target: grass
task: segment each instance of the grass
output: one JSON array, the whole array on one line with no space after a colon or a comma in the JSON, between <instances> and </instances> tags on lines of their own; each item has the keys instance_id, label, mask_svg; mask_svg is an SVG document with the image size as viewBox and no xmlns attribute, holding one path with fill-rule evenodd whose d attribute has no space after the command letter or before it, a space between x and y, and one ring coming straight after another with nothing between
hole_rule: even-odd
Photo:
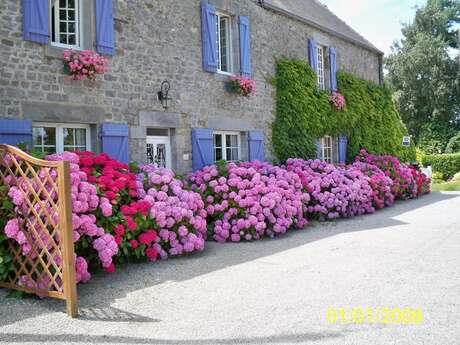
<instances>
[{"instance_id":1,"label":"grass","mask_svg":"<svg viewBox=\"0 0 460 345\"><path fill-rule=\"evenodd\" d=\"M439 183L433 183L431 187L432 191L460 191L460 180L452 180L454 181Z\"/></svg>"}]
</instances>

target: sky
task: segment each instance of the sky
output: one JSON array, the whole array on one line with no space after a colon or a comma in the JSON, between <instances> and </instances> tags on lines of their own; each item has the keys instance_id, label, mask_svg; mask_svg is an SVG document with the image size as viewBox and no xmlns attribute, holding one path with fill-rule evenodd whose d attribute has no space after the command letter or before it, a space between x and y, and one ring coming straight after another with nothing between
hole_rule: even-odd
<instances>
[{"instance_id":1,"label":"sky","mask_svg":"<svg viewBox=\"0 0 460 345\"><path fill-rule=\"evenodd\" d=\"M391 52L391 46L393 41L401 39L402 36L401 31L402 23L412 21L415 15L415 6L421 6L425 4L427 0L319 0L324 4L339 17L355 30L387 55Z\"/></svg>"}]
</instances>

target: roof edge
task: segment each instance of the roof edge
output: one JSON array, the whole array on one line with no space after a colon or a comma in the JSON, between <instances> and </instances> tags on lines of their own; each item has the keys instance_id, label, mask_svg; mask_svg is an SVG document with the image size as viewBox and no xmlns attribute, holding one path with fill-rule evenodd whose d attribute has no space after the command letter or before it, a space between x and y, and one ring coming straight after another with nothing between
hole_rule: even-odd
<instances>
[{"instance_id":1,"label":"roof edge","mask_svg":"<svg viewBox=\"0 0 460 345\"><path fill-rule=\"evenodd\" d=\"M277 6L267 3L263 0L258 0L259 5L264 8L270 10L274 11L301 22L340 38L351 43L383 56L384 52L381 51L377 48L373 46L365 44L359 41L349 37L339 32L315 22L295 14L291 12Z\"/></svg>"}]
</instances>

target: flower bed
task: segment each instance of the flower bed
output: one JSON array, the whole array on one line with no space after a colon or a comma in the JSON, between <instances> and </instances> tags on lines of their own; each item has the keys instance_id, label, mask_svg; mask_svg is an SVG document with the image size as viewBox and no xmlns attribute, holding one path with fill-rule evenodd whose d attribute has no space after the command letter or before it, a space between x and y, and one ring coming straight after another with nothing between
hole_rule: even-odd
<instances>
[{"instance_id":1,"label":"flower bed","mask_svg":"<svg viewBox=\"0 0 460 345\"><path fill-rule=\"evenodd\" d=\"M88 152L66 153L47 156L48 161L65 160L70 161L71 173L72 222L75 246L77 282L87 282L95 269L102 268L109 272L115 272L115 265L127 262L152 261L204 250L206 238L221 242L249 241L281 235L294 228L303 228L310 219L325 220L366 214L393 204L395 200L413 198L429 192L429 179L414 168L401 163L393 156L374 156L363 150L353 164L337 166L315 160L289 159L284 167L258 162L222 163L206 167L189 175L188 181L183 180L167 169L158 169L151 165L136 167L121 163L104 154L98 155ZM0 214L4 220L4 236L15 241L23 254L33 259L35 254L26 241L20 225L28 220L35 225L35 217L27 212L27 200L19 190L22 185L34 182L23 177L6 177L6 186L0 190ZM0 276L7 274L11 267L3 234L0 234ZM50 184L57 176L53 169L43 168L38 173L48 191L52 190ZM23 280L25 286L46 286L47 282L37 277L36 281ZM51 191L53 199L58 197ZM42 241L42 248L48 244ZM44 205L49 210L51 205Z\"/></svg>"}]
</instances>

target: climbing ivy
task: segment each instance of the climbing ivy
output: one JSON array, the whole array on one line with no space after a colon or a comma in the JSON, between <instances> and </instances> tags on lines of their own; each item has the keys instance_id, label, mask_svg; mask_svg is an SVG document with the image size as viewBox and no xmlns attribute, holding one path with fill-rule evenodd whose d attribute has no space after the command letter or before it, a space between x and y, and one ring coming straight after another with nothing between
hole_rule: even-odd
<instances>
[{"instance_id":1,"label":"climbing ivy","mask_svg":"<svg viewBox=\"0 0 460 345\"><path fill-rule=\"evenodd\" d=\"M360 148L365 148L370 152L376 154L391 154L405 161L415 160L415 147L402 147L402 137L407 134L407 130L402 122L393 102L391 92L386 88L358 78L351 74L339 71L337 76L338 80L339 90L346 98L346 107L339 112L329 103L329 93L318 89L314 72L306 61L298 60L278 59L276 63L276 76L272 79L277 91L276 96L276 116L273 126L273 147L276 157L282 162L291 157L308 158L316 158L316 139L325 135L339 136L344 135L348 137L348 160L352 160L359 152Z\"/></svg>"}]
</instances>

